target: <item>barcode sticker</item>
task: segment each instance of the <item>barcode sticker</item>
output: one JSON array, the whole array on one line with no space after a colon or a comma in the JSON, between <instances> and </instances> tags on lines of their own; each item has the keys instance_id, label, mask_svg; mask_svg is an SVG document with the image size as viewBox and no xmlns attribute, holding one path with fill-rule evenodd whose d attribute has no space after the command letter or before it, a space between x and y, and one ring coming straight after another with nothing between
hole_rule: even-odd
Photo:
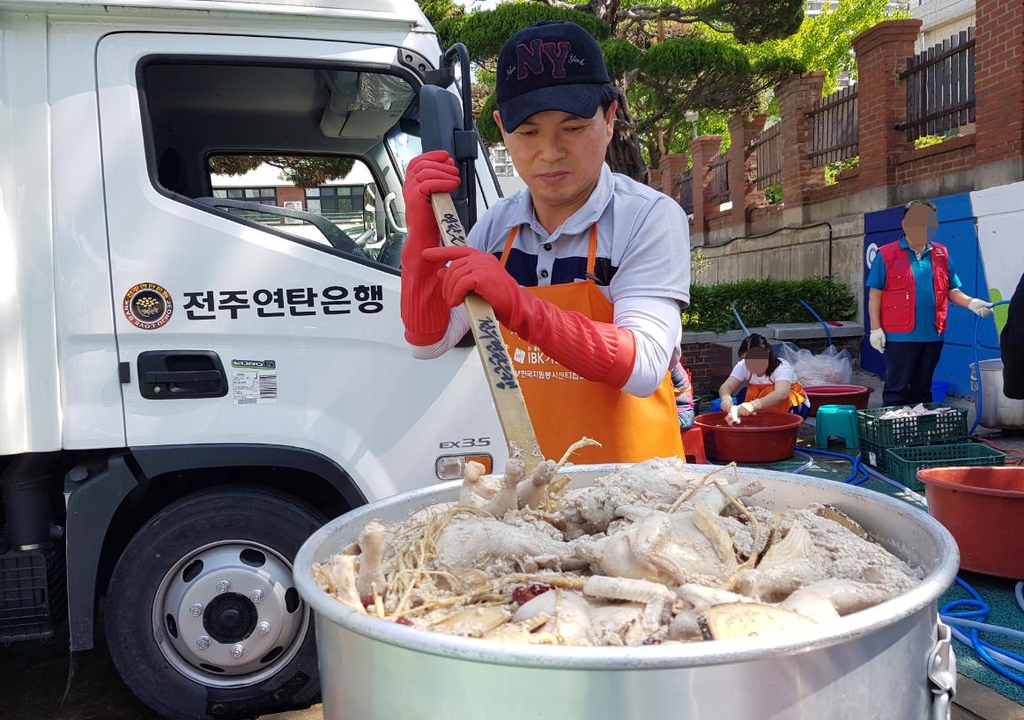
<instances>
[{"instance_id":1,"label":"barcode sticker","mask_svg":"<svg viewBox=\"0 0 1024 720\"><path fill-rule=\"evenodd\" d=\"M276 365L276 360L232 360L233 375L232 379L233 401L235 405L255 405L272 404L277 402L278 391Z\"/></svg>"}]
</instances>

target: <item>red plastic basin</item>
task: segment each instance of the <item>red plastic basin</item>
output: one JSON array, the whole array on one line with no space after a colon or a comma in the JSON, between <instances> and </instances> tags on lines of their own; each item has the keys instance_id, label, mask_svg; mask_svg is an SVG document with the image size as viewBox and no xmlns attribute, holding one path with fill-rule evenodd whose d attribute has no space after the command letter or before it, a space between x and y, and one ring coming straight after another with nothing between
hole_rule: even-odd
<instances>
[{"instance_id":1,"label":"red plastic basin","mask_svg":"<svg viewBox=\"0 0 1024 720\"><path fill-rule=\"evenodd\" d=\"M925 485L929 513L949 530L957 542L961 556L961 569L1018 580L1024 577L1024 536L1021 532L1021 523L1024 518L1024 467L943 467L919 470L916 477Z\"/></svg>"},{"instance_id":2,"label":"red plastic basin","mask_svg":"<svg viewBox=\"0 0 1024 720\"><path fill-rule=\"evenodd\" d=\"M805 386L804 389L808 396L810 404L810 415L815 416L819 406L832 404L852 405L858 409L867 409L869 395L875 390L873 388L857 385L821 385L817 386Z\"/></svg>"},{"instance_id":3,"label":"red plastic basin","mask_svg":"<svg viewBox=\"0 0 1024 720\"><path fill-rule=\"evenodd\" d=\"M727 424L725 411L699 415L695 420L695 426L701 427L704 432L706 454L709 459L722 462L755 463L769 463L787 459L793 456L799 428L804 419L797 415L786 413L764 412L741 418L741 424L733 426Z\"/></svg>"}]
</instances>

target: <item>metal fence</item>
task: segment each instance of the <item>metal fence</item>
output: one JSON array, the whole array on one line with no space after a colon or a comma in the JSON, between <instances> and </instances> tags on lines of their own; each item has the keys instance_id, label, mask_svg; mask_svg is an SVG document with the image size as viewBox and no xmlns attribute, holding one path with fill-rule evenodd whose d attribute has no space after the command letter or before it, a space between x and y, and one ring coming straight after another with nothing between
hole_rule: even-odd
<instances>
[{"instance_id":1,"label":"metal fence","mask_svg":"<svg viewBox=\"0 0 1024 720\"><path fill-rule=\"evenodd\" d=\"M708 199L709 205L716 206L728 202L730 198L729 176L731 163L729 153L717 155L709 165L711 177Z\"/></svg>"},{"instance_id":2,"label":"metal fence","mask_svg":"<svg viewBox=\"0 0 1024 720\"><path fill-rule=\"evenodd\" d=\"M777 123L763 131L750 147L756 159L757 174L755 180L755 184L758 189L765 190L770 186L782 182L781 124Z\"/></svg>"},{"instance_id":3,"label":"metal fence","mask_svg":"<svg viewBox=\"0 0 1024 720\"><path fill-rule=\"evenodd\" d=\"M897 125L897 129L906 131L908 140L913 140L926 135L940 135L975 120L975 46L974 27L970 28L908 59L907 67L900 77L906 80L906 122Z\"/></svg>"},{"instance_id":4,"label":"metal fence","mask_svg":"<svg viewBox=\"0 0 1024 720\"><path fill-rule=\"evenodd\" d=\"M816 100L805 116L811 120L812 128L812 140L810 156L814 166L820 166L859 155L858 134L858 89L856 84L837 91L826 97Z\"/></svg>"},{"instance_id":5,"label":"metal fence","mask_svg":"<svg viewBox=\"0 0 1024 720\"><path fill-rule=\"evenodd\" d=\"M687 214L693 213L693 185L692 172L688 170L680 174L677 184L678 188L677 195L681 206Z\"/></svg>"}]
</instances>

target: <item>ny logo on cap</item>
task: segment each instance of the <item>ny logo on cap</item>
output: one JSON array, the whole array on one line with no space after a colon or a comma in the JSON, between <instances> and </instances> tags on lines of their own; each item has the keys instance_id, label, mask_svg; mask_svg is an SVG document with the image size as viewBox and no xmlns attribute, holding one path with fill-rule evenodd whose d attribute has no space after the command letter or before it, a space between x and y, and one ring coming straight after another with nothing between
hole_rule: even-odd
<instances>
[{"instance_id":1,"label":"ny logo on cap","mask_svg":"<svg viewBox=\"0 0 1024 720\"><path fill-rule=\"evenodd\" d=\"M531 41L529 45L520 43L516 47L517 79L522 81L528 77L528 71L534 75L544 74L545 69L544 57L548 57L551 67L551 77L558 79L566 77L565 67L570 55L571 43L565 40L559 41L544 41L539 38ZM582 63L581 59L576 61Z\"/></svg>"}]
</instances>

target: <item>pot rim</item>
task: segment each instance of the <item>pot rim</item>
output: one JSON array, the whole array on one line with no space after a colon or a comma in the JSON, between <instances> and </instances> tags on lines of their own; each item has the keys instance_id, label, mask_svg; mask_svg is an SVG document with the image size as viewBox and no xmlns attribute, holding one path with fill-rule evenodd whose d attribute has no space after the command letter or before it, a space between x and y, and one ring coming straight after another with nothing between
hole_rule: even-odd
<instances>
[{"instance_id":1,"label":"pot rim","mask_svg":"<svg viewBox=\"0 0 1024 720\"><path fill-rule=\"evenodd\" d=\"M355 509L321 527L301 547L294 561L294 578L301 596L321 618L372 640L428 654L490 664L570 670L641 670L709 666L743 662L781 655L792 655L836 645L867 633L885 629L933 604L952 583L959 569L959 551L951 534L937 520L907 503L877 492L830 481L767 470L745 469L745 473L775 480L824 488L886 506L896 515L915 522L935 541L938 559L919 584L907 593L824 626L822 631L804 634L797 637L731 640L631 647L572 647L516 644L447 635L380 620L342 606L315 583L311 567L315 553L336 534L354 525L361 526L378 516L383 509L397 505L417 509L442 500L437 497L457 493L461 480L435 485L396 495ZM620 464L568 466L562 473L613 472ZM687 470L709 471L722 466L687 464Z\"/></svg>"},{"instance_id":2,"label":"pot rim","mask_svg":"<svg viewBox=\"0 0 1024 720\"><path fill-rule=\"evenodd\" d=\"M803 424L804 420L800 415L789 413L764 413L759 417L768 417L774 420L776 415L787 420L776 425L756 426L741 423L737 425L719 424L710 424L709 419L713 418L717 420L725 417L728 413L721 411L702 413L694 418L694 424L699 426L703 429L715 432L724 431L731 433L742 433L746 434L759 433L793 433Z\"/></svg>"}]
</instances>

